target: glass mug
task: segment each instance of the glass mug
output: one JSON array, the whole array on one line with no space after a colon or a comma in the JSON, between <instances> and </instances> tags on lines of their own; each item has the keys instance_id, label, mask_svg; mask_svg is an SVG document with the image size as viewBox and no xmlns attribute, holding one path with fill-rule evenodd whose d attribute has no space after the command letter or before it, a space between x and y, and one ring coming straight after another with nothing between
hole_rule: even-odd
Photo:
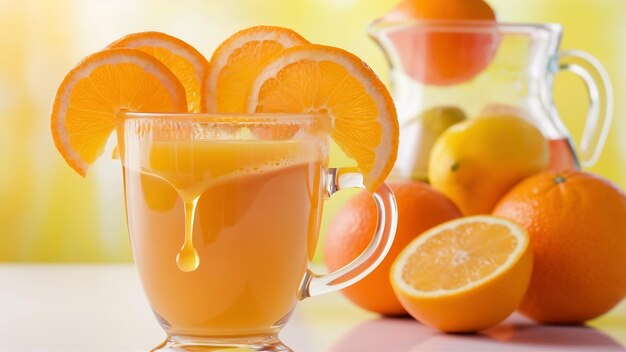
<instances>
[{"instance_id":1,"label":"glass mug","mask_svg":"<svg viewBox=\"0 0 626 352\"><path fill-rule=\"evenodd\" d=\"M450 108L447 113L458 114L458 107L470 118L494 114L513 114L533 122L544 134L549 141L551 154L550 167L557 170L591 166L597 161L606 139L613 114L613 96L611 83L602 65L589 54L577 50L559 51L563 28L556 24L517 24L476 21L407 21L391 22L382 18L370 24L369 33L382 49L389 61L392 93L397 108L401 131L398 157L393 171L396 178L426 178L428 161L426 149L432 142L431 129L439 128L425 125L426 115L446 114L442 108ZM555 74L563 70L572 72L582 78L586 85L590 102L584 131L579 145L576 149L568 131L558 115L553 99L553 82Z\"/></svg>"},{"instance_id":2,"label":"glass mug","mask_svg":"<svg viewBox=\"0 0 626 352\"><path fill-rule=\"evenodd\" d=\"M364 188L362 175L349 169L328 168L330 118L324 115L265 114L231 115L179 113L125 113L121 114L117 132L124 177L127 217L134 260L147 298L158 321L167 334L167 340L156 351L199 351L233 347L248 350L278 351L289 350L277 337L299 300L344 288L356 282L372 271L384 258L394 238L397 218L395 198L387 186L383 185L373 194L378 210L378 227L370 244L358 258L341 269L326 275L315 274L308 267L315 250L324 199L343 188Z\"/></svg>"}]
</instances>

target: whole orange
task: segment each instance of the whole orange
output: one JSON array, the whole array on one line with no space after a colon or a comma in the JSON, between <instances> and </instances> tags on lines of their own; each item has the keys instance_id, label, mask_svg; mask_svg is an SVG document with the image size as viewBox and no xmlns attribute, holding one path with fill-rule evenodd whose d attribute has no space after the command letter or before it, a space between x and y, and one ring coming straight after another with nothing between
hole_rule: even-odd
<instances>
[{"instance_id":1,"label":"whole orange","mask_svg":"<svg viewBox=\"0 0 626 352\"><path fill-rule=\"evenodd\" d=\"M347 298L362 308L385 315L402 315L407 313L396 297L389 281L389 270L396 257L406 245L424 231L436 225L461 216L460 211L449 199L425 183L414 181L388 182L396 198L399 216L396 237L388 254L378 267L362 280L342 291ZM351 199L338 213L329 226L324 243L324 258L329 271L337 270L352 261L366 248L374 234L377 222L377 213L374 201L368 193L363 192Z\"/></svg>"},{"instance_id":2,"label":"whole orange","mask_svg":"<svg viewBox=\"0 0 626 352\"><path fill-rule=\"evenodd\" d=\"M496 17L492 8L484 0L404 0L383 18L385 22L412 20L424 21L416 26L408 26L389 32L389 37L399 51L404 69L408 75L426 84L441 85L455 84L471 79L489 65L497 48L498 38L496 30L490 26L496 24ZM466 21L481 21L481 23L469 28ZM446 21L437 23L429 21Z\"/></svg>"},{"instance_id":3,"label":"whole orange","mask_svg":"<svg viewBox=\"0 0 626 352\"><path fill-rule=\"evenodd\" d=\"M596 317L608 311L626 295L626 195L612 183L598 176L579 171L552 172L548 171L530 177L520 183L501 199L494 209L493 214L514 220L526 227L530 235L535 261L530 285L519 309L525 315L540 322L549 323L579 323Z\"/></svg>"}]
</instances>

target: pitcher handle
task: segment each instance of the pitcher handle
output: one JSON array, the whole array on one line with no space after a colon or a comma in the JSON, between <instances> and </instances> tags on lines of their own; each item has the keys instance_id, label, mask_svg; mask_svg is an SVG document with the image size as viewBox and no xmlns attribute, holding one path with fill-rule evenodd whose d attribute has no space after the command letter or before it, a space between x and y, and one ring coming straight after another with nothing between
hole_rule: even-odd
<instances>
[{"instance_id":1,"label":"pitcher handle","mask_svg":"<svg viewBox=\"0 0 626 352\"><path fill-rule=\"evenodd\" d=\"M343 267L331 273L324 275L318 275L307 269L300 290L300 299L311 297L339 290L354 284L373 271L382 261L387 254L392 244L396 231L398 214L396 200L391 190L386 184L382 184L372 195L375 201L378 212L378 219L376 231L367 248L355 259ZM352 168L331 168L327 170L326 185L326 190L328 198L340 190L348 188L358 188L365 189L363 182L363 175L357 172Z\"/></svg>"},{"instance_id":2,"label":"pitcher handle","mask_svg":"<svg viewBox=\"0 0 626 352\"><path fill-rule=\"evenodd\" d=\"M585 82L589 98L589 106L584 129L580 143L578 152L579 158L583 167L590 167L596 163L605 144L613 116L613 91L610 79L606 71L599 61L590 54L579 50L567 50L560 53L559 58L559 69L565 71L569 71L577 75Z\"/></svg>"}]
</instances>

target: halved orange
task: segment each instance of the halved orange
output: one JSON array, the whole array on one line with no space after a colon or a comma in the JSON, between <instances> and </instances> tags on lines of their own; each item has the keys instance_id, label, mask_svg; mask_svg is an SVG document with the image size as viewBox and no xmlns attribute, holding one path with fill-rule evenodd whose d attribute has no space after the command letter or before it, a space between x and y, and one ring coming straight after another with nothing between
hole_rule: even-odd
<instances>
[{"instance_id":1,"label":"halved orange","mask_svg":"<svg viewBox=\"0 0 626 352\"><path fill-rule=\"evenodd\" d=\"M243 113L246 109L246 101L252 81L267 63L284 49L297 45L309 43L308 41L292 30L280 27L268 26L257 26L239 31L224 41L215 51L211 59L211 68L202 87L202 110L209 112L232 113Z\"/></svg>"},{"instance_id":2,"label":"halved orange","mask_svg":"<svg viewBox=\"0 0 626 352\"><path fill-rule=\"evenodd\" d=\"M375 190L387 177L396 159L399 131L396 110L392 99L387 89L370 67L354 55L342 49L322 45L306 44L286 49L268 63L254 80L247 102L247 111L263 113L273 112L292 113L327 113L332 117L333 123L332 137L347 156L355 160L364 177L364 185L371 190Z\"/></svg>"},{"instance_id":3,"label":"halved orange","mask_svg":"<svg viewBox=\"0 0 626 352\"><path fill-rule=\"evenodd\" d=\"M165 64L176 76L185 88L189 112L200 112L201 93L200 92L202 83L209 71L209 63L204 56L193 47L185 42L175 37L159 32L150 31L130 34L110 44L107 48L130 48L140 50L149 54Z\"/></svg>"},{"instance_id":4,"label":"halved orange","mask_svg":"<svg viewBox=\"0 0 626 352\"><path fill-rule=\"evenodd\" d=\"M106 144L118 121L118 112L124 109L135 111L160 112L185 112L187 108L185 89L173 73L162 63L150 55L136 49L109 49L88 56L67 74L57 91L51 115L51 127L54 143L66 161L75 171L84 176L92 163L101 155Z\"/></svg>"},{"instance_id":5,"label":"halved orange","mask_svg":"<svg viewBox=\"0 0 626 352\"><path fill-rule=\"evenodd\" d=\"M447 332L469 332L478 331L495 325L503 320L519 306L530 281L533 258L528 233L518 224L506 219L490 216L473 216L453 220L434 227L420 235L415 239L398 255L390 271L390 280L397 297L408 312L421 322Z\"/></svg>"}]
</instances>

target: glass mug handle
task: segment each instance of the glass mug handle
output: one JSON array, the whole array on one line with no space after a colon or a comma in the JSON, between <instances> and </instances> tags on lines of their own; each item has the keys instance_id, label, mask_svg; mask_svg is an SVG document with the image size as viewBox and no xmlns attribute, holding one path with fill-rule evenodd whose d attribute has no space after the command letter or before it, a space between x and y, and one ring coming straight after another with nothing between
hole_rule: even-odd
<instances>
[{"instance_id":1,"label":"glass mug handle","mask_svg":"<svg viewBox=\"0 0 626 352\"><path fill-rule=\"evenodd\" d=\"M374 236L365 250L355 259L343 267L331 273L324 275L318 275L307 269L300 288L300 300L339 290L354 284L373 271L385 257L392 245L396 230L398 217L396 200L391 190L386 184L382 184L372 195L375 201L378 212L378 223ZM328 168L326 176L326 196L330 197L337 191L348 188L358 188L365 189L363 182L363 176L352 168Z\"/></svg>"},{"instance_id":2,"label":"glass mug handle","mask_svg":"<svg viewBox=\"0 0 626 352\"><path fill-rule=\"evenodd\" d=\"M589 106L583 134L580 143L578 153L579 159L583 167L589 167L595 164L599 157L607 137L613 116L613 91L610 79L606 71L599 61L590 54L579 50L567 50L559 53L559 69L563 71L569 71L577 75L585 82L589 97Z\"/></svg>"}]
</instances>

